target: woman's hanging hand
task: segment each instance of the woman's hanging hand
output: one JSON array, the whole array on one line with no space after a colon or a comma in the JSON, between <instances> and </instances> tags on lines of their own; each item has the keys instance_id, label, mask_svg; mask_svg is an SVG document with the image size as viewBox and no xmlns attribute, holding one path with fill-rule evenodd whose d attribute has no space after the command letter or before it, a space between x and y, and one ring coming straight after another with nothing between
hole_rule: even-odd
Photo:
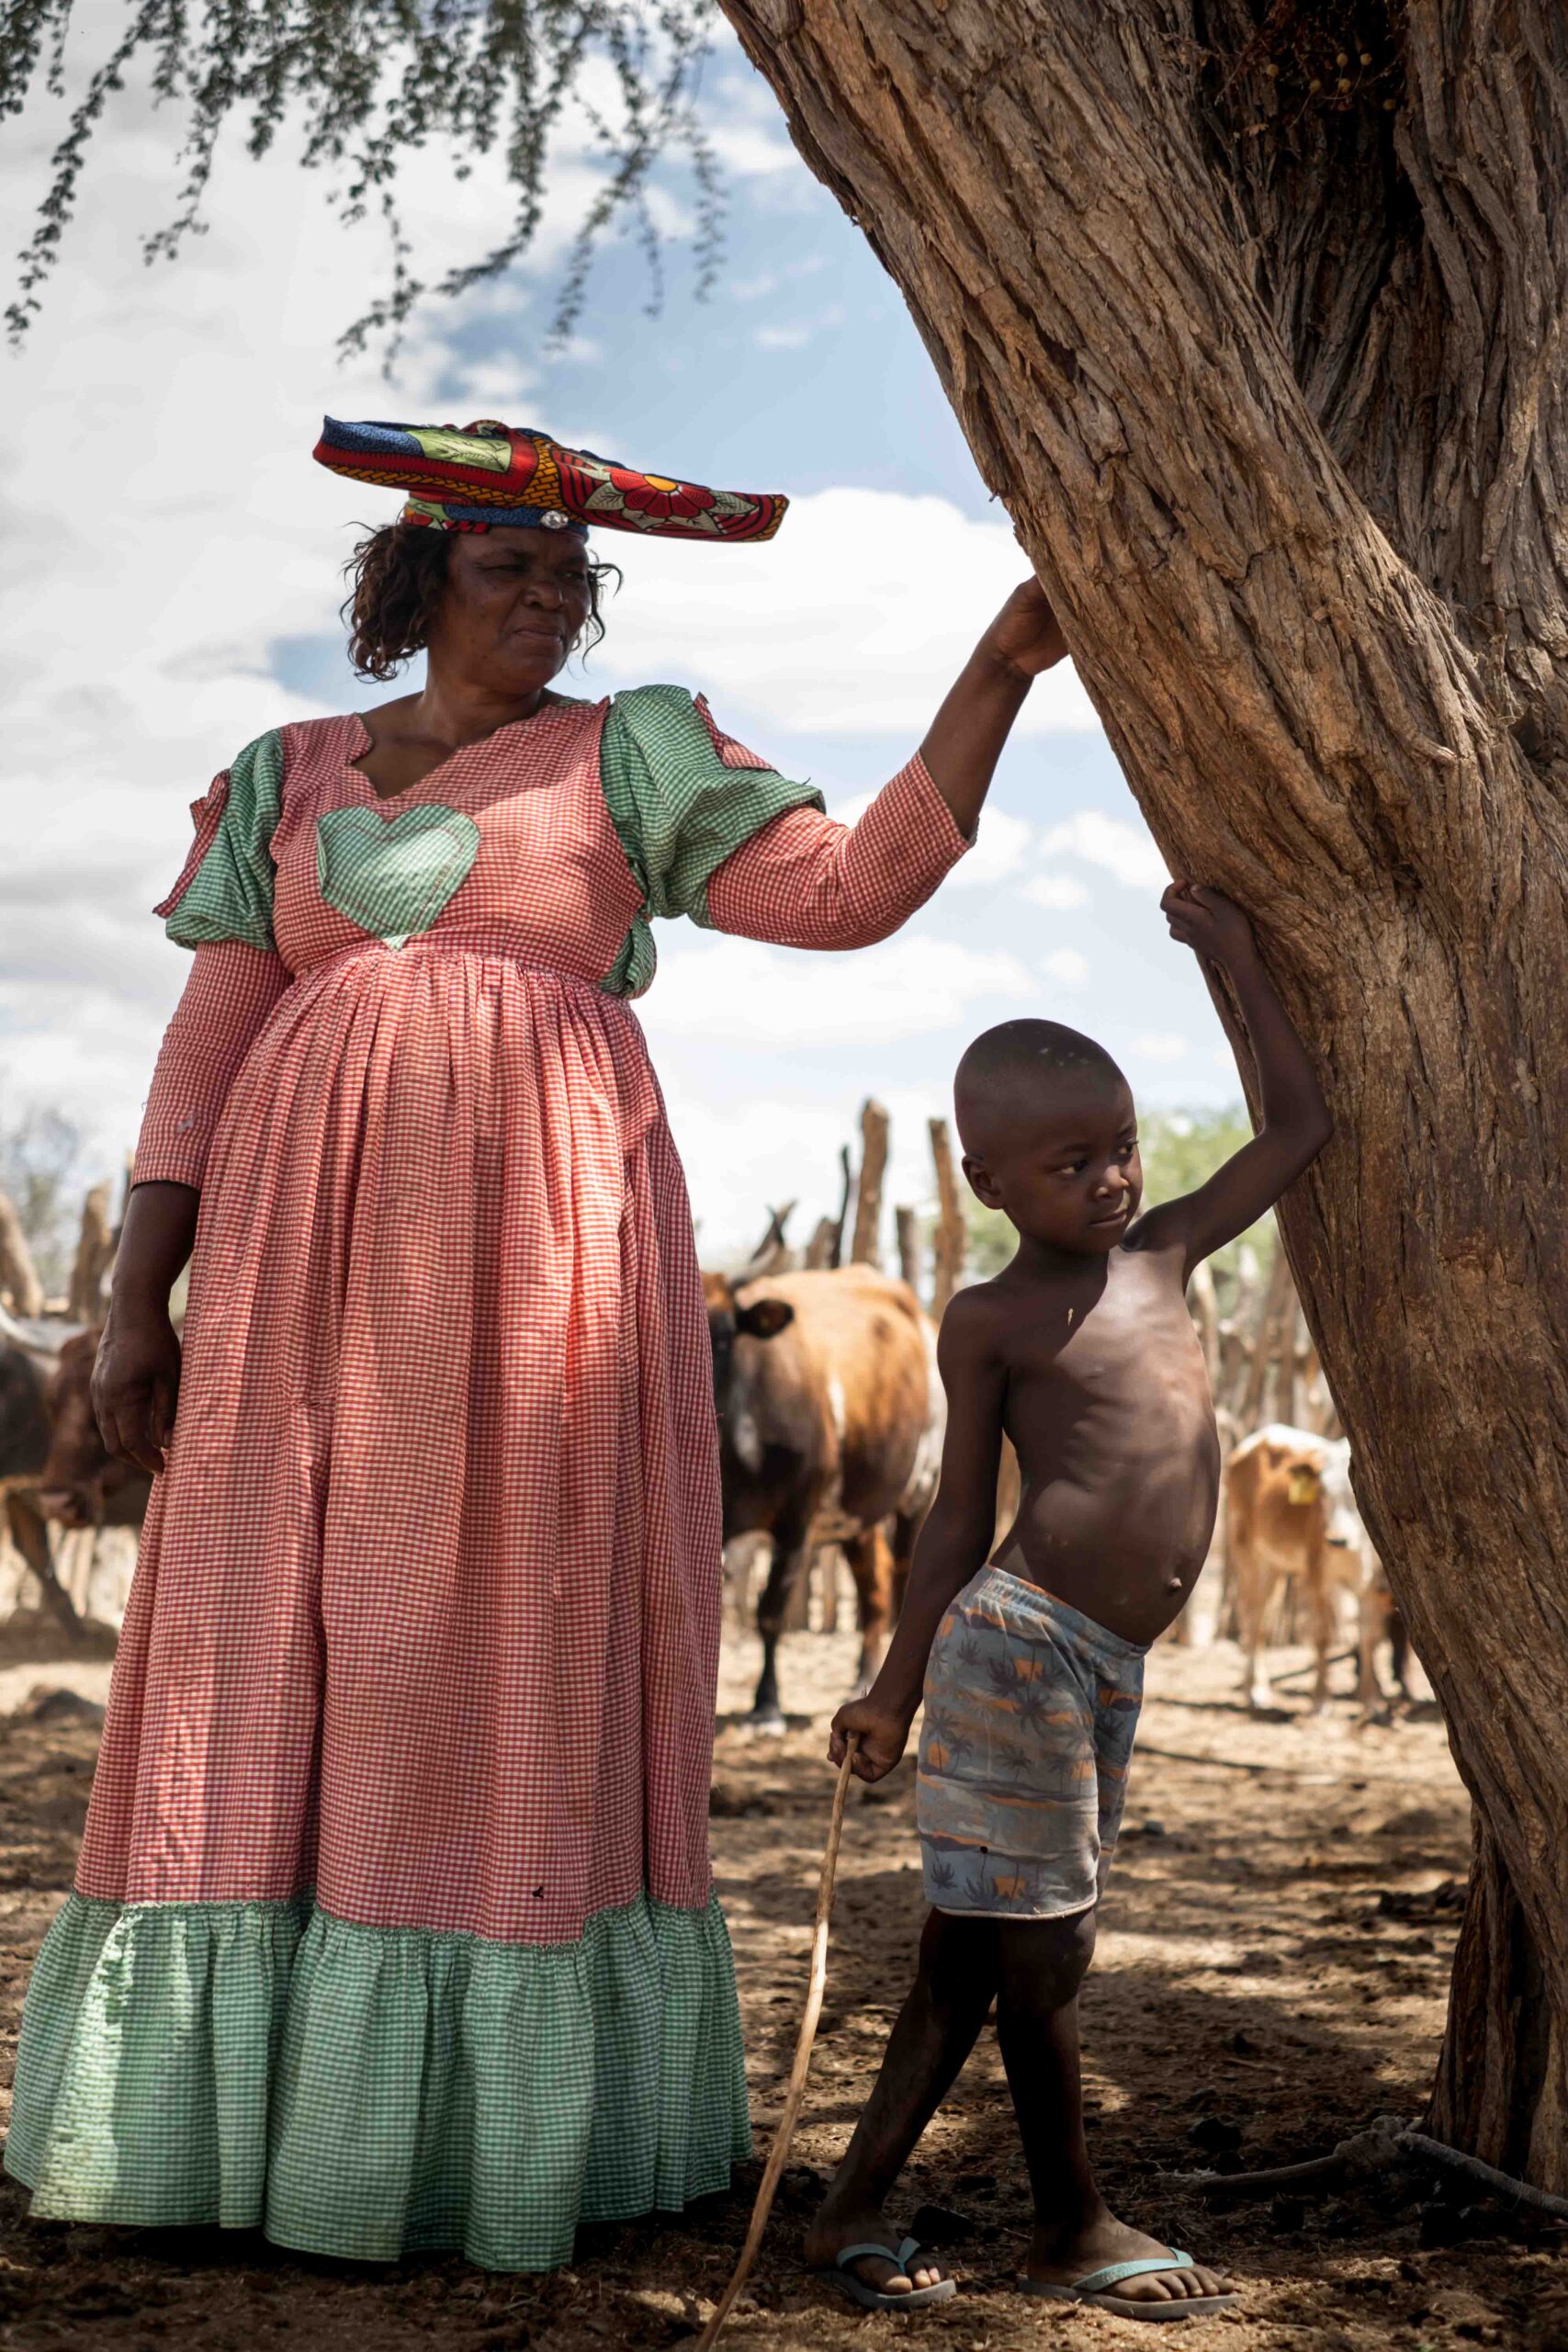
<instances>
[{"instance_id":1,"label":"woman's hanging hand","mask_svg":"<svg viewBox=\"0 0 1568 2352\"><path fill-rule=\"evenodd\" d=\"M1055 614L1040 581L1031 576L1015 589L982 639L978 650L1029 679L1038 675L1066 657L1068 649Z\"/></svg>"},{"instance_id":2,"label":"woman's hanging hand","mask_svg":"<svg viewBox=\"0 0 1568 2352\"><path fill-rule=\"evenodd\" d=\"M169 1315L168 1303L174 1282L189 1257L197 1220L200 1193L194 1187L170 1180L138 1182L131 1192L118 1243L109 1311L94 1369L91 1398L104 1443L113 1456L130 1461L151 1476L161 1475L175 1420L181 1368L181 1348Z\"/></svg>"},{"instance_id":3,"label":"woman's hanging hand","mask_svg":"<svg viewBox=\"0 0 1568 2352\"><path fill-rule=\"evenodd\" d=\"M150 1304L111 1311L96 1360L90 1393L103 1442L111 1454L130 1461L152 1476L161 1475L175 1420L181 1368L181 1349L167 1309Z\"/></svg>"}]
</instances>

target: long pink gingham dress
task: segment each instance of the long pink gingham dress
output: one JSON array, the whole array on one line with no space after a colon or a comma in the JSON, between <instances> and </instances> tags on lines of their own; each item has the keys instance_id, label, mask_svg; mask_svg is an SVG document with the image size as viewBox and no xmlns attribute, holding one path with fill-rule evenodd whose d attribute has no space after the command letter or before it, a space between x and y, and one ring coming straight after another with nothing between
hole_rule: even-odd
<instances>
[{"instance_id":1,"label":"long pink gingham dress","mask_svg":"<svg viewBox=\"0 0 1568 2352\"><path fill-rule=\"evenodd\" d=\"M603 989L642 899L600 782L606 705L560 702L458 752L406 794L383 803L355 763L369 741L356 717L286 727L281 819L273 836L275 954L232 941L201 946L155 1074L134 1174L201 1187L176 1433L151 1509L119 1650L76 1890L116 1905L264 1905L308 1895L332 1921L554 1947L571 1945L596 1916L639 1899L694 1911L710 1903L707 1798L719 1624L721 1519L709 1347L686 1191L637 1014ZM918 758L849 831L804 806L773 817L713 875L706 903L716 928L795 946L849 949L888 934L926 898L965 845ZM391 948L322 899L316 820L346 806L390 818L425 802L463 813L480 831L472 870L426 932ZM712 729L727 767L764 765ZM212 841L210 805L186 876Z\"/></svg>"}]
</instances>

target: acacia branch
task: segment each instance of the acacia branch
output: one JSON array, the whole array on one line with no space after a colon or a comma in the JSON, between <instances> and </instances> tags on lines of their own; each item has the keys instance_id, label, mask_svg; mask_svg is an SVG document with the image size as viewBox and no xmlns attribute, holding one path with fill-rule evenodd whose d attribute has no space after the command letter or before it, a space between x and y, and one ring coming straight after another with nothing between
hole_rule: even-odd
<instances>
[{"instance_id":1,"label":"acacia branch","mask_svg":"<svg viewBox=\"0 0 1568 2352\"><path fill-rule=\"evenodd\" d=\"M62 243L108 101L137 71L184 123L183 176L169 220L142 243L146 259L171 258L198 229L220 136L237 119L252 156L265 155L287 121L299 129L301 162L330 175L332 198L346 224L378 212L389 237L389 283L341 338L348 351L381 335L391 350L425 288L398 207L397 187L406 160L432 142L445 146L459 178L497 153L514 203L503 234L433 289L447 298L511 269L530 249L542 215L548 173L570 106L580 107L602 169L559 294L553 332L563 336L582 305L589 268L605 235L625 220L637 231L656 281L663 245L646 198L649 177L660 164L685 164L695 187L697 292L712 284L724 207L712 149L694 107L712 17L711 0L135 0L111 53L87 81L54 153L6 318L13 342L27 334ZM20 113L39 88L63 96L62 51L74 0L22 0L0 15L0 116ZM606 104L589 100L589 74L596 62L607 69Z\"/></svg>"}]
</instances>

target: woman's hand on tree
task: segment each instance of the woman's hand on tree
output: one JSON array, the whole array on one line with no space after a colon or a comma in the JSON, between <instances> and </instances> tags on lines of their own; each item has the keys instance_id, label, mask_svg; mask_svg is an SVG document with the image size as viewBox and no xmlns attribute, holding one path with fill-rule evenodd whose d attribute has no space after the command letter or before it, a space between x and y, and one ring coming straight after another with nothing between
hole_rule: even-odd
<instances>
[{"instance_id":1,"label":"woman's hand on tree","mask_svg":"<svg viewBox=\"0 0 1568 2352\"><path fill-rule=\"evenodd\" d=\"M96 1356L91 1387L93 1407L104 1443L112 1455L130 1461L151 1476L161 1475L175 1420L181 1369L181 1347L165 1307L112 1308Z\"/></svg>"},{"instance_id":2,"label":"woman's hand on tree","mask_svg":"<svg viewBox=\"0 0 1568 2352\"><path fill-rule=\"evenodd\" d=\"M897 1765L907 1745L912 1720L878 1701L874 1691L863 1698L848 1702L837 1712L830 1728L829 1760L835 1766L841 1765L851 1737L859 1738L852 1767L855 1776L870 1783L880 1780Z\"/></svg>"},{"instance_id":3,"label":"woman's hand on tree","mask_svg":"<svg viewBox=\"0 0 1568 2352\"><path fill-rule=\"evenodd\" d=\"M1066 657L1068 649L1054 612L1040 582L1032 576L1014 590L981 641L981 651L1026 678L1033 678Z\"/></svg>"}]
</instances>

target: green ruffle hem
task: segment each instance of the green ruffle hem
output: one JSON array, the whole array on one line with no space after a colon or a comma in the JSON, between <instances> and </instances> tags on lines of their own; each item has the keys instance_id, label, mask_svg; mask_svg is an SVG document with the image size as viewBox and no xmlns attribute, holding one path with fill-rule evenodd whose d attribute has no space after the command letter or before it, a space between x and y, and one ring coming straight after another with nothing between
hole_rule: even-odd
<instances>
[{"instance_id":1,"label":"green ruffle hem","mask_svg":"<svg viewBox=\"0 0 1568 2352\"><path fill-rule=\"evenodd\" d=\"M730 1946L717 1902L689 1911L644 1898L592 1916L579 1942L541 1947L499 1942L463 1933L360 1927L331 1917L309 1900L117 1905L72 1894L45 1939L26 2003L6 2169L33 2190L34 2215L144 2226L260 2227L280 2245L336 2256L384 2262L418 2249L455 2248L491 2270L545 2270L570 2260L577 2224L674 2211L728 2184L731 2165L750 2153L743 2059Z\"/></svg>"}]
</instances>

